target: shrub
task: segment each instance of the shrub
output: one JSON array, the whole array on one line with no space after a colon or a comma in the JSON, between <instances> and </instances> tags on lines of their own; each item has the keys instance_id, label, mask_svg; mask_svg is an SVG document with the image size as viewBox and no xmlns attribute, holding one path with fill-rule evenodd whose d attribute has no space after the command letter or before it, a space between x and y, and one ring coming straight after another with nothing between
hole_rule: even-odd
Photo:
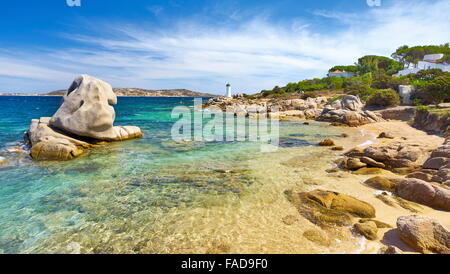
<instances>
[{"instance_id":1,"label":"shrub","mask_svg":"<svg viewBox=\"0 0 450 274\"><path fill-rule=\"evenodd\" d=\"M422 106L423 104L423 103L422 99L418 98L414 98L413 100L412 98L412 104L415 106Z\"/></svg>"},{"instance_id":2,"label":"shrub","mask_svg":"<svg viewBox=\"0 0 450 274\"><path fill-rule=\"evenodd\" d=\"M392 77L382 72L379 72L374 74L372 86L370 87L377 89L393 89L397 91L398 91L399 84L400 85L408 85L410 84L410 80L406 77Z\"/></svg>"},{"instance_id":3,"label":"shrub","mask_svg":"<svg viewBox=\"0 0 450 274\"><path fill-rule=\"evenodd\" d=\"M342 89L344 86L345 78L341 77L329 77L325 80L328 86L326 87L329 89L335 89L333 90Z\"/></svg>"},{"instance_id":4,"label":"shrub","mask_svg":"<svg viewBox=\"0 0 450 274\"><path fill-rule=\"evenodd\" d=\"M436 76L431 80L428 81L423 79L414 81L413 84L416 89L416 91L413 96L416 98L421 99L423 103L428 104L435 104L450 100L450 73L445 73L439 76Z\"/></svg>"},{"instance_id":5,"label":"shrub","mask_svg":"<svg viewBox=\"0 0 450 274\"><path fill-rule=\"evenodd\" d=\"M384 90L374 90L372 94L369 97L367 101L367 106L386 107L396 106L400 104L400 98L398 94L395 90L391 89L386 89Z\"/></svg>"},{"instance_id":6,"label":"shrub","mask_svg":"<svg viewBox=\"0 0 450 274\"><path fill-rule=\"evenodd\" d=\"M308 92L304 92L303 96L302 94L302 99L312 98L316 98L317 96L317 94L315 92L311 91L306 91Z\"/></svg>"}]
</instances>

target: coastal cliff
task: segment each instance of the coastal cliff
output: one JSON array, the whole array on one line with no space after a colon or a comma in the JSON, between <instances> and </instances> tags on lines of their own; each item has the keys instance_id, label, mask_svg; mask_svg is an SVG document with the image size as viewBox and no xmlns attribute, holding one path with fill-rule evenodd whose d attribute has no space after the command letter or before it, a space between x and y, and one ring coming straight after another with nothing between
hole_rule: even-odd
<instances>
[{"instance_id":1,"label":"coastal cliff","mask_svg":"<svg viewBox=\"0 0 450 274\"><path fill-rule=\"evenodd\" d=\"M217 95L210 94L197 92L185 89L177 89L155 90L151 90L136 88L113 88L113 92L118 96L128 97L216 97ZM51 92L43 95L46 96L64 96L67 90L59 90Z\"/></svg>"}]
</instances>

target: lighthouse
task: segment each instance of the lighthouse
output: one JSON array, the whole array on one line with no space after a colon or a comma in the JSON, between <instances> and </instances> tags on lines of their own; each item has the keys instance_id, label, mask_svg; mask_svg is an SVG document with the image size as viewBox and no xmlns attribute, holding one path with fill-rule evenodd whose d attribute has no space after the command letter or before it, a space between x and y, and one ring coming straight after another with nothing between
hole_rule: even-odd
<instances>
[{"instance_id":1,"label":"lighthouse","mask_svg":"<svg viewBox=\"0 0 450 274\"><path fill-rule=\"evenodd\" d=\"M232 94L231 85L228 83L227 82L226 89L226 93L225 97L230 98L232 98Z\"/></svg>"}]
</instances>

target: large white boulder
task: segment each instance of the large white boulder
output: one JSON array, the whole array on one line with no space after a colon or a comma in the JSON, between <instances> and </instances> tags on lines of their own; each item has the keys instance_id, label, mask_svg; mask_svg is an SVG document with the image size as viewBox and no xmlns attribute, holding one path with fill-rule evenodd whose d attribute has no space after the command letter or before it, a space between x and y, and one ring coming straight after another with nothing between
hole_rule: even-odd
<instances>
[{"instance_id":1,"label":"large white boulder","mask_svg":"<svg viewBox=\"0 0 450 274\"><path fill-rule=\"evenodd\" d=\"M66 160L74 158L82 154L85 148L89 148L101 141L119 141L128 139L141 137L142 135L140 128L133 126L114 126L115 114L114 108L111 105L117 104L117 98L110 85L96 78L86 75L81 75L75 79L63 98L63 103L57 111L51 118L47 117L43 117L39 119L33 119L29 129L25 136L25 141L32 147L30 148L32 158L38 160Z\"/></svg>"},{"instance_id":2,"label":"large white boulder","mask_svg":"<svg viewBox=\"0 0 450 274\"><path fill-rule=\"evenodd\" d=\"M132 128L128 129L128 127L114 128L115 113L114 109L111 105L117 104L117 98L109 84L98 79L87 75L81 75L74 80L63 99L63 103L58 110L49 121L49 125L67 132L80 136L93 138L98 140L113 141L127 139L136 137L135 135L139 133L136 128Z\"/></svg>"}]
</instances>

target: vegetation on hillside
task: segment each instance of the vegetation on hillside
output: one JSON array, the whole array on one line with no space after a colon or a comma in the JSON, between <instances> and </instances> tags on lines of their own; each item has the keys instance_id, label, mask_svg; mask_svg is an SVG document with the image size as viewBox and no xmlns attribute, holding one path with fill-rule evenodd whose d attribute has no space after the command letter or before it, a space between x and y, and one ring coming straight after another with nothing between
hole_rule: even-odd
<instances>
[{"instance_id":1,"label":"vegetation on hillside","mask_svg":"<svg viewBox=\"0 0 450 274\"><path fill-rule=\"evenodd\" d=\"M387 57L381 56L372 55L368 55L358 59L357 68L358 66L358 72L360 75L371 72L377 72L383 70L386 75L392 75L396 73L404 68L403 64Z\"/></svg>"},{"instance_id":2,"label":"vegetation on hillside","mask_svg":"<svg viewBox=\"0 0 450 274\"><path fill-rule=\"evenodd\" d=\"M338 71L336 70L342 71L354 73L358 73L358 67L355 65L349 65L347 66L341 65L337 66L335 66L330 69L329 72Z\"/></svg>"},{"instance_id":3,"label":"vegetation on hillside","mask_svg":"<svg viewBox=\"0 0 450 274\"><path fill-rule=\"evenodd\" d=\"M445 62L450 63L450 47L449 43L442 45L437 45L419 46L409 47L406 45L400 47L391 55L394 59L398 61L404 65L408 66L411 64L417 64L417 62L423 60L424 56L430 54L445 54L441 61Z\"/></svg>"},{"instance_id":4,"label":"vegetation on hillside","mask_svg":"<svg viewBox=\"0 0 450 274\"><path fill-rule=\"evenodd\" d=\"M294 96L311 97L315 97L325 93L329 95L338 97L342 94L347 94L358 95L364 101L373 106L394 106L400 103L398 93L400 85L413 85L416 90L412 97L414 103L418 105L425 104L433 104L450 101L450 73L435 69L429 70L423 70L416 74L398 77L394 77L393 75L404 68L404 66L422 60L424 55L436 53L444 53L446 58L450 61L450 51L449 44L437 46L417 46L413 47L403 46L399 48L392 55L393 59L388 57L372 55L363 56L353 65L341 65L332 67L329 72L337 70L356 73L358 76L347 78L333 77L329 77L310 79L288 84L283 87L277 86L271 90L263 90L259 94L252 96L247 96L248 98L265 97L273 98Z\"/></svg>"}]
</instances>

